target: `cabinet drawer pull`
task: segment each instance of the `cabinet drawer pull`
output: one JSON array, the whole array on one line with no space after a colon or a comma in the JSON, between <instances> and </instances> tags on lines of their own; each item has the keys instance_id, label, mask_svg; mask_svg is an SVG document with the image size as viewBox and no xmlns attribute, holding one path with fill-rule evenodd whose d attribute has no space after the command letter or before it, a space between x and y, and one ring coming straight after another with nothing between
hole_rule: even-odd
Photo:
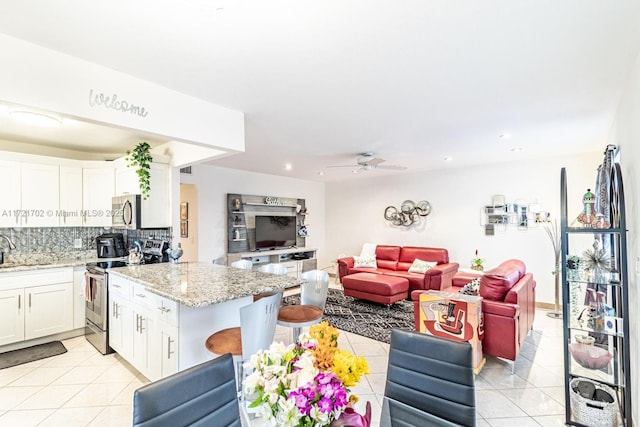
<instances>
[{"instance_id":1,"label":"cabinet drawer pull","mask_svg":"<svg viewBox=\"0 0 640 427\"><path fill-rule=\"evenodd\" d=\"M113 283L112 286L116 288L121 288L121 286L117 284Z\"/></svg>"},{"instance_id":2,"label":"cabinet drawer pull","mask_svg":"<svg viewBox=\"0 0 640 427\"><path fill-rule=\"evenodd\" d=\"M18 308L20 311L21 307L21 295L18 295Z\"/></svg>"},{"instance_id":3,"label":"cabinet drawer pull","mask_svg":"<svg viewBox=\"0 0 640 427\"><path fill-rule=\"evenodd\" d=\"M171 344L176 341L173 340L169 337L167 337L167 359L169 359L171 358L171 354L174 354L175 352L176 351L171 351Z\"/></svg>"},{"instance_id":4,"label":"cabinet drawer pull","mask_svg":"<svg viewBox=\"0 0 640 427\"><path fill-rule=\"evenodd\" d=\"M138 293L134 295L137 297L142 298L146 298L146 295L141 293Z\"/></svg>"},{"instance_id":5,"label":"cabinet drawer pull","mask_svg":"<svg viewBox=\"0 0 640 427\"><path fill-rule=\"evenodd\" d=\"M140 317L137 313L136 315L136 332L140 332L140 324L139 319L140 321Z\"/></svg>"},{"instance_id":6,"label":"cabinet drawer pull","mask_svg":"<svg viewBox=\"0 0 640 427\"><path fill-rule=\"evenodd\" d=\"M29 302L28 300L29 309L31 309L31 295L33 294L29 293Z\"/></svg>"},{"instance_id":7,"label":"cabinet drawer pull","mask_svg":"<svg viewBox=\"0 0 640 427\"><path fill-rule=\"evenodd\" d=\"M171 311L171 309L163 306L157 308L163 313L167 313Z\"/></svg>"}]
</instances>

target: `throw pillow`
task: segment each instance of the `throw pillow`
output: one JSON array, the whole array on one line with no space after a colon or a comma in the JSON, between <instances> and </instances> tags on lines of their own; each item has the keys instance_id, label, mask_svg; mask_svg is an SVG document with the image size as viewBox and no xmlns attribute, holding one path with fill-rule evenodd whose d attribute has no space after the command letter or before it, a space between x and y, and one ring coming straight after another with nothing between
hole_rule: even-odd
<instances>
[{"instance_id":1,"label":"throw pillow","mask_svg":"<svg viewBox=\"0 0 640 427\"><path fill-rule=\"evenodd\" d=\"M474 279L470 282L465 285L464 286L459 292L459 293L469 295L478 295L479 291L480 279L480 277Z\"/></svg>"},{"instance_id":2,"label":"throw pillow","mask_svg":"<svg viewBox=\"0 0 640 427\"><path fill-rule=\"evenodd\" d=\"M376 268L377 266L376 260L375 256L354 256L354 268Z\"/></svg>"},{"instance_id":3,"label":"throw pillow","mask_svg":"<svg viewBox=\"0 0 640 427\"><path fill-rule=\"evenodd\" d=\"M416 258L408 270L409 272L418 273L424 273L428 270L436 266L438 262L430 262L421 260Z\"/></svg>"}]
</instances>

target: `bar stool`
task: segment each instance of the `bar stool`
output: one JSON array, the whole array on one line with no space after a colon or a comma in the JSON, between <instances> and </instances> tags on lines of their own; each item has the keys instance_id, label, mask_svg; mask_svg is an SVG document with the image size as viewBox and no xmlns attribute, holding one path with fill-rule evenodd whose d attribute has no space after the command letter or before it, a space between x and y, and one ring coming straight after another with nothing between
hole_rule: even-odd
<instances>
[{"instance_id":1,"label":"bar stool","mask_svg":"<svg viewBox=\"0 0 640 427\"><path fill-rule=\"evenodd\" d=\"M301 286L301 304L281 307L278 313L278 319L277 324L283 326L293 328L293 339L296 343L303 328L320 322L322 318L327 296L329 281L329 276L327 272L319 270L312 270L302 274L301 278L306 281Z\"/></svg>"},{"instance_id":2,"label":"bar stool","mask_svg":"<svg viewBox=\"0 0 640 427\"><path fill-rule=\"evenodd\" d=\"M250 270L254 267L252 261L248 260L240 259L242 260L235 261L231 263L231 267L248 270Z\"/></svg>"},{"instance_id":3,"label":"bar stool","mask_svg":"<svg viewBox=\"0 0 640 427\"><path fill-rule=\"evenodd\" d=\"M210 352L217 355L231 353L236 363L236 375L238 391L242 390L242 380L244 379L243 362L249 360L251 356L261 350L268 348L273 340L282 293L276 293L240 308L240 326L224 329L216 332L207 338L205 345Z\"/></svg>"},{"instance_id":4,"label":"bar stool","mask_svg":"<svg viewBox=\"0 0 640 427\"><path fill-rule=\"evenodd\" d=\"M276 263L271 263L258 267L258 271L271 274L280 275L285 275L287 274L287 270L285 265L284 264Z\"/></svg>"}]
</instances>

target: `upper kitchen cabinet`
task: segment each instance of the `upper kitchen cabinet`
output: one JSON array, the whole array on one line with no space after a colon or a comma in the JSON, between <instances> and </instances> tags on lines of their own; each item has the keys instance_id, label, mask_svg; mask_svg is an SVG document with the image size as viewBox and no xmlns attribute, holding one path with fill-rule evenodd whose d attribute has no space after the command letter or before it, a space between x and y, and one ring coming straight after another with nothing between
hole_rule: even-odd
<instances>
[{"instance_id":1,"label":"upper kitchen cabinet","mask_svg":"<svg viewBox=\"0 0 640 427\"><path fill-rule=\"evenodd\" d=\"M83 217L82 213L83 207L83 171L82 167L76 166L60 166L60 189L59 198L60 206L59 225L64 226L83 226Z\"/></svg>"},{"instance_id":2,"label":"upper kitchen cabinet","mask_svg":"<svg viewBox=\"0 0 640 427\"><path fill-rule=\"evenodd\" d=\"M0 176L2 176L3 182L0 186L0 200L3 204L0 207L0 227L14 227L19 225L19 218L17 214L21 207L20 174L20 162L6 161L0 160Z\"/></svg>"},{"instance_id":3,"label":"upper kitchen cabinet","mask_svg":"<svg viewBox=\"0 0 640 427\"><path fill-rule=\"evenodd\" d=\"M0 199L2 203L0 210L0 227L32 227L55 226L59 225L58 216L59 202L58 198L59 190L59 177L58 166L45 164L26 163L15 161L0 161L0 173L3 178L3 184L0 188Z\"/></svg>"},{"instance_id":4,"label":"upper kitchen cabinet","mask_svg":"<svg viewBox=\"0 0 640 427\"><path fill-rule=\"evenodd\" d=\"M82 223L86 226L111 226L112 216L112 197L115 193L114 182L114 169L109 163L103 166L84 167L82 181L83 191L82 195L83 207Z\"/></svg>"},{"instance_id":5,"label":"upper kitchen cabinet","mask_svg":"<svg viewBox=\"0 0 640 427\"><path fill-rule=\"evenodd\" d=\"M169 165L155 161L151 163L150 172L150 191L148 199L141 198L141 222L145 228L165 228L171 226L169 211ZM135 168L127 167L122 158L113 162L116 163L115 176L115 195L137 194L141 194L139 180Z\"/></svg>"},{"instance_id":6,"label":"upper kitchen cabinet","mask_svg":"<svg viewBox=\"0 0 640 427\"><path fill-rule=\"evenodd\" d=\"M55 165L28 163L21 163L21 184L20 186L22 197L20 221L23 227L47 227L59 225L59 196L60 190L59 171L59 167Z\"/></svg>"}]
</instances>

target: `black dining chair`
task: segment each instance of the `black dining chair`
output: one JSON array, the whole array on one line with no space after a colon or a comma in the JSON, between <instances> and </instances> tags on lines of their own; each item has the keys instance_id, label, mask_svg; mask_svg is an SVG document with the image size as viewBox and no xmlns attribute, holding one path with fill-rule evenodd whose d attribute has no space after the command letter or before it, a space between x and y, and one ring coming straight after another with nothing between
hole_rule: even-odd
<instances>
[{"instance_id":1,"label":"black dining chair","mask_svg":"<svg viewBox=\"0 0 640 427\"><path fill-rule=\"evenodd\" d=\"M226 354L221 356L141 387L134 392L133 405L133 427L224 426L240 427L241 423L234 371L234 364L231 354Z\"/></svg>"},{"instance_id":2,"label":"black dining chair","mask_svg":"<svg viewBox=\"0 0 640 427\"><path fill-rule=\"evenodd\" d=\"M476 426L475 380L473 368L473 349L469 342L458 342L422 333L392 329L383 407L380 426L407 426L411 425L448 426L460 425L465 426Z\"/></svg>"}]
</instances>

